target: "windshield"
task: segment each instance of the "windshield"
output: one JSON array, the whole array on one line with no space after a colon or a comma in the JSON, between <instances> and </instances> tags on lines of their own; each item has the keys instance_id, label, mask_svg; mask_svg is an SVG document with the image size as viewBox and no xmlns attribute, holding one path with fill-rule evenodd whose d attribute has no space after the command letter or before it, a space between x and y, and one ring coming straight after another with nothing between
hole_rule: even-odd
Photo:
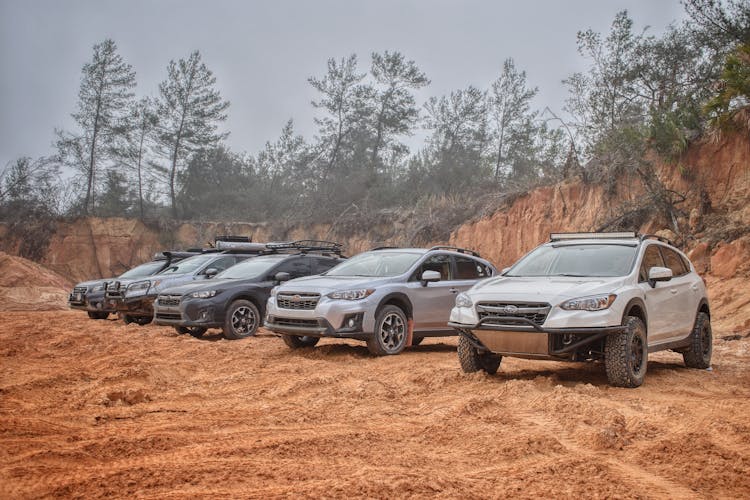
<instances>
[{"instance_id":1,"label":"windshield","mask_svg":"<svg viewBox=\"0 0 750 500\"><path fill-rule=\"evenodd\" d=\"M158 274L182 274L194 272L202 267L202 266L215 257L215 255L198 255L196 256L190 257L170 266L160 273Z\"/></svg>"},{"instance_id":2,"label":"windshield","mask_svg":"<svg viewBox=\"0 0 750 500\"><path fill-rule=\"evenodd\" d=\"M248 279L260 276L266 273L281 260L279 257L255 257L243 261L227 269L216 275L216 278L227 279Z\"/></svg>"},{"instance_id":3,"label":"windshield","mask_svg":"<svg viewBox=\"0 0 750 500\"><path fill-rule=\"evenodd\" d=\"M506 276L529 277L544 277L561 276L584 277L613 277L626 275L631 271L636 252L636 247L627 245L598 244L543 246L536 249L509 270Z\"/></svg>"},{"instance_id":4,"label":"windshield","mask_svg":"<svg viewBox=\"0 0 750 500\"><path fill-rule=\"evenodd\" d=\"M164 261L155 261L142 264L131 269L120 275L119 278L136 278L150 276L158 272L162 268L165 263Z\"/></svg>"},{"instance_id":5,"label":"windshield","mask_svg":"<svg viewBox=\"0 0 750 500\"><path fill-rule=\"evenodd\" d=\"M324 274L326 276L349 276L382 277L396 276L405 273L423 254L408 252L368 252L353 257L336 266Z\"/></svg>"}]
</instances>

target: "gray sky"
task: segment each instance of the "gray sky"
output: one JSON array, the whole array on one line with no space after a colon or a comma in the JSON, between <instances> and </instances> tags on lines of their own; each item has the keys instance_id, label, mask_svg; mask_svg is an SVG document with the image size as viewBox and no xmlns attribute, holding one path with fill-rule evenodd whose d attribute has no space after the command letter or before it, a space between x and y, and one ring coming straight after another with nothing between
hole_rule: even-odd
<instances>
[{"instance_id":1,"label":"gray sky","mask_svg":"<svg viewBox=\"0 0 750 500\"><path fill-rule=\"evenodd\" d=\"M504 58L513 57L517 68L527 71L528 82L541 88L536 104L559 111L567 94L560 80L586 66L576 50L576 31L590 27L606 33L617 11L627 9L640 29L649 25L655 34L684 15L678 0L458 1L432 0L200 1L196 0L128 1L92 0L0 0L0 168L21 155L36 157L52 153L53 129L74 127L70 114L75 108L82 65L91 58L93 45L108 37L114 39L123 58L137 70L138 95L155 95L169 60L187 57L196 48L215 75L222 95L231 102L225 129L231 131L228 142L233 151L255 153L266 141L275 139L288 118L294 118L296 130L309 139L314 133L314 110L309 103L315 96L306 78L324 74L327 59L357 53L363 71L369 66L369 53L396 49L415 61L433 82L419 93L420 101L471 85L486 88L498 75Z\"/></svg>"}]
</instances>

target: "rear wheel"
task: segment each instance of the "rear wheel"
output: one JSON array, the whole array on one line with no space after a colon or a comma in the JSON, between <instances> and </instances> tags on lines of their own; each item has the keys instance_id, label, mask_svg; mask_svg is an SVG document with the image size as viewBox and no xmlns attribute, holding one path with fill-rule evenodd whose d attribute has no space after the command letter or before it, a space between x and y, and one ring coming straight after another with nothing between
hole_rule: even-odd
<instances>
[{"instance_id":1,"label":"rear wheel","mask_svg":"<svg viewBox=\"0 0 750 500\"><path fill-rule=\"evenodd\" d=\"M196 327L174 326L175 329L178 334L189 334L194 337L199 338L208 330L204 327Z\"/></svg>"},{"instance_id":2,"label":"rear wheel","mask_svg":"<svg viewBox=\"0 0 750 500\"><path fill-rule=\"evenodd\" d=\"M646 330L644 323L640 318L632 316L626 316L624 323L628 328L626 332L607 336L605 343L605 366L608 379L610 384L615 386L633 388L642 385L647 369L648 348Z\"/></svg>"},{"instance_id":3,"label":"rear wheel","mask_svg":"<svg viewBox=\"0 0 750 500\"><path fill-rule=\"evenodd\" d=\"M373 336L367 340L367 346L369 351L373 354L379 356L399 354L405 348L407 337L408 324L406 316L400 308L394 305L385 305L378 314L376 318Z\"/></svg>"},{"instance_id":4,"label":"rear wheel","mask_svg":"<svg viewBox=\"0 0 750 500\"><path fill-rule=\"evenodd\" d=\"M683 352L683 358L687 367L694 368L705 369L709 367L711 363L712 349L712 334L710 320L707 314L700 312L697 316L693 330L690 339L690 346L688 350Z\"/></svg>"},{"instance_id":5,"label":"rear wheel","mask_svg":"<svg viewBox=\"0 0 750 500\"><path fill-rule=\"evenodd\" d=\"M87 311L88 316L90 319L101 320L107 319L109 315L109 312L99 311Z\"/></svg>"},{"instance_id":6,"label":"rear wheel","mask_svg":"<svg viewBox=\"0 0 750 500\"><path fill-rule=\"evenodd\" d=\"M465 373L473 373L481 370L491 375L495 374L498 370L500 366L502 358L500 355L489 352L484 352L480 353L478 349L465 337L462 334L459 338L457 350L460 364L462 369Z\"/></svg>"},{"instance_id":7,"label":"rear wheel","mask_svg":"<svg viewBox=\"0 0 750 500\"><path fill-rule=\"evenodd\" d=\"M233 302L228 308L223 329L223 334L226 339L235 340L245 338L256 334L260 321L260 314L256 305L250 301L242 299Z\"/></svg>"},{"instance_id":8,"label":"rear wheel","mask_svg":"<svg viewBox=\"0 0 750 500\"><path fill-rule=\"evenodd\" d=\"M293 349L309 347L313 347L321 340L317 337L307 336L298 336L283 334L282 337L287 346Z\"/></svg>"}]
</instances>

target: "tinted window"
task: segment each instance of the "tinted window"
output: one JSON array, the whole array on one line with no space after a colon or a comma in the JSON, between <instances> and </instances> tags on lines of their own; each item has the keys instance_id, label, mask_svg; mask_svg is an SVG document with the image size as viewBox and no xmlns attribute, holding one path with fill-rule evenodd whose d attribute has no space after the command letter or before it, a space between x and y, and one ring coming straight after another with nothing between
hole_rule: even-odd
<instances>
[{"instance_id":1,"label":"tinted window","mask_svg":"<svg viewBox=\"0 0 750 500\"><path fill-rule=\"evenodd\" d=\"M451 257L452 256L444 254L439 254L427 258L417 270L412 277L412 280L419 280L424 272L430 270L439 272L441 276L441 281L452 280Z\"/></svg>"},{"instance_id":2,"label":"tinted window","mask_svg":"<svg viewBox=\"0 0 750 500\"><path fill-rule=\"evenodd\" d=\"M662 247L661 250L666 266L672 270L673 276L681 276L687 273L684 263L679 254L673 250L668 248Z\"/></svg>"},{"instance_id":3,"label":"tinted window","mask_svg":"<svg viewBox=\"0 0 750 500\"><path fill-rule=\"evenodd\" d=\"M288 273L292 279L310 275L311 273L309 258L303 257L292 257L278 266L275 272L284 272Z\"/></svg>"},{"instance_id":4,"label":"tinted window","mask_svg":"<svg viewBox=\"0 0 750 500\"><path fill-rule=\"evenodd\" d=\"M263 256L246 259L217 275L217 278L228 279L248 279L258 277L268 273L275 265L279 263L281 259L277 256Z\"/></svg>"},{"instance_id":5,"label":"tinted window","mask_svg":"<svg viewBox=\"0 0 750 500\"><path fill-rule=\"evenodd\" d=\"M340 261L339 259L318 257L312 259L315 265L314 273L319 274L323 273L327 271L337 265Z\"/></svg>"},{"instance_id":6,"label":"tinted window","mask_svg":"<svg viewBox=\"0 0 750 500\"><path fill-rule=\"evenodd\" d=\"M652 267L665 267L657 245L649 245L645 250L641 267L639 271L639 281L644 282L648 280L648 270Z\"/></svg>"},{"instance_id":7,"label":"tinted window","mask_svg":"<svg viewBox=\"0 0 750 500\"><path fill-rule=\"evenodd\" d=\"M232 266L237 262L235 256L226 256L217 259L209 264L204 271L210 269L215 269L220 272Z\"/></svg>"},{"instance_id":8,"label":"tinted window","mask_svg":"<svg viewBox=\"0 0 750 500\"><path fill-rule=\"evenodd\" d=\"M631 271L636 252L636 247L628 245L604 244L576 244L572 245L547 245L539 247L510 269L506 276L523 276L532 277L547 276L606 277L625 276Z\"/></svg>"},{"instance_id":9,"label":"tinted window","mask_svg":"<svg viewBox=\"0 0 750 500\"><path fill-rule=\"evenodd\" d=\"M455 257L456 269L456 274L455 279L460 280L477 279L484 278L489 276L487 267L483 264L471 258L458 256L459 257Z\"/></svg>"},{"instance_id":10,"label":"tinted window","mask_svg":"<svg viewBox=\"0 0 750 500\"><path fill-rule=\"evenodd\" d=\"M196 255L198 256L191 257L178 262L170 266L159 274L181 274L193 272L215 257L212 255Z\"/></svg>"}]
</instances>

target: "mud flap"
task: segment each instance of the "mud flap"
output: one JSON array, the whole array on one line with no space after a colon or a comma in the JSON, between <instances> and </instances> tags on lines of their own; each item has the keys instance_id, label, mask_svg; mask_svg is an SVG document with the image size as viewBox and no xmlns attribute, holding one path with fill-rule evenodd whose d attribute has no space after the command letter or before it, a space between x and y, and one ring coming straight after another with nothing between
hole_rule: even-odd
<instances>
[{"instance_id":1,"label":"mud flap","mask_svg":"<svg viewBox=\"0 0 750 500\"><path fill-rule=\"evenodd\" d=\"M410 347L412 346L413 334L413 319L408 319L407 324L407 338L405 347Z\"/></svg>"}]
</instances>

